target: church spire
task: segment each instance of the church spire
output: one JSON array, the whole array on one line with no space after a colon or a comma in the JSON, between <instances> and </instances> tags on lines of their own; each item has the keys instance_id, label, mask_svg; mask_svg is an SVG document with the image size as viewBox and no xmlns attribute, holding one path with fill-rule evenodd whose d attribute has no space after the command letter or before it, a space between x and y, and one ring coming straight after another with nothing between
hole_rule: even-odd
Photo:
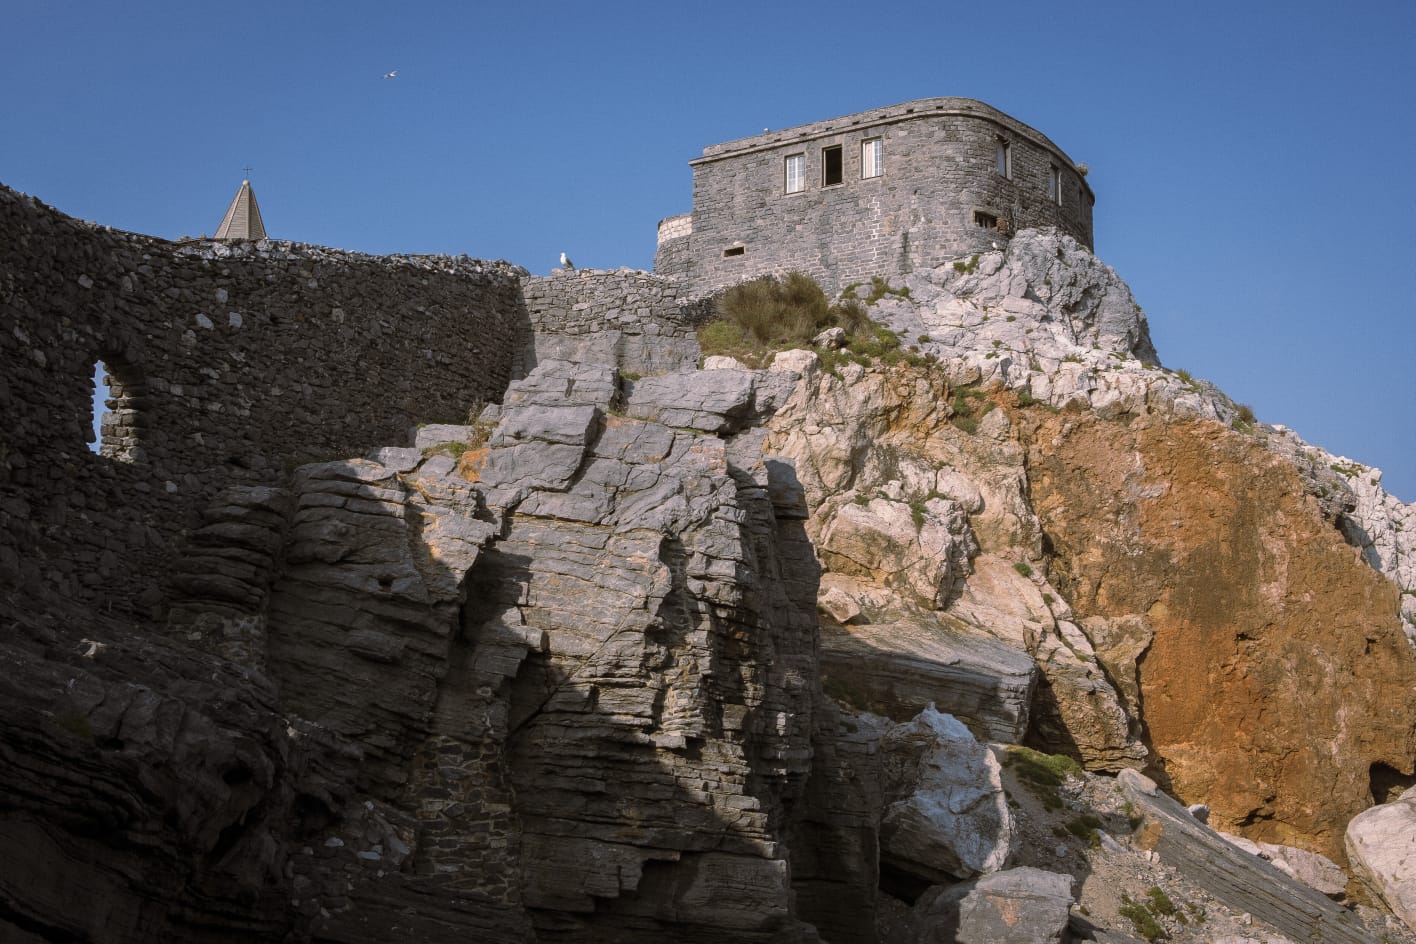
<instances>
[{"instance_id":1,"label":"church spire","mask_svg":"<svg viewBox=\"0 0 1416 944\"><path fill-rule=\"evenodd\" d=\"M257 202L248 180L244 180L227 210L214 238L218 240L263 239L267 237Z\"/></svg>"}]
</instances>

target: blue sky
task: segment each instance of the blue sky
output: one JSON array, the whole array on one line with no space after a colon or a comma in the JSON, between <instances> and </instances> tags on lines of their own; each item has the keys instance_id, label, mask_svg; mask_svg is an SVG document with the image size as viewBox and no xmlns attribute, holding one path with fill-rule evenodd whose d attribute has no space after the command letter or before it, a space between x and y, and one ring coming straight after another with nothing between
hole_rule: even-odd
<instances>
[{"instance_id":1,"label":"blue sky","mask_svg":"<svg viewBox=\"0 0 1416 944\"><path fill-rule=\"evenodd\" d=\"M1416 2L1239 1L1156 4L1130 2L874 3L576 3L158 2L98 3L0 1L0 181L84 219L167 237L213 233L247 166L272 236L372 252L442 252L511 260L543 274L564 248L581 267L651 266L657 220L690 209L690 161L709 143L937 94L979 98L1034 126L1091 168L1098 254L1124 277L1147 312L1163 363L1212 380L1267 421L1283 423L1331 450L1383 468L1389 491L1416 500L1416 222Z\"/></svg>"}]
</instances>

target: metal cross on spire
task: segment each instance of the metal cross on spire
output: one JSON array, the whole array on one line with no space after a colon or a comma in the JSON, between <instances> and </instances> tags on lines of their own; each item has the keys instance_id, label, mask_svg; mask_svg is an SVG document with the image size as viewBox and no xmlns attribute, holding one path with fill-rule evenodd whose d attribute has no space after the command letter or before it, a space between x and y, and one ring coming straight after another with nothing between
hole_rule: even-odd
<instances>
[{"instance_id":1,"label":"metal cross on spire","mask_svg":"<svg viewBox=\"0 0 1416 944\"><path fill-rule=\"evenodd\" d=\"M245 179L249 179L250 175L252 169L250 165L246 165L243 169L243 174Z\"/></svg>"}]
</instances>

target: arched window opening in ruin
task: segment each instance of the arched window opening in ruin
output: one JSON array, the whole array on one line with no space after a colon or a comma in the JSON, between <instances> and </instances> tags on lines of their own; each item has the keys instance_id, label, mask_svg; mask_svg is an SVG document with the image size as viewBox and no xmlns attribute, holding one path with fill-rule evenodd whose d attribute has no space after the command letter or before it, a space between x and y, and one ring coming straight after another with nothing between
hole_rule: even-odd
<instances>
[{"instance_id":1,"label":"arched window opening in ruin","mask_svg":"<svg viewBox=\"0 0 1416 944\"><path fill-rule=\"evenodd\" d=\"M91 450L107 458L124 461L136 461L141 458L140 437L144 419L140 411L144 386L139 372L120 358L105 356L95 361L92 377L93 391L91 419L92 427Z\"/></svg>"}]
</instances>

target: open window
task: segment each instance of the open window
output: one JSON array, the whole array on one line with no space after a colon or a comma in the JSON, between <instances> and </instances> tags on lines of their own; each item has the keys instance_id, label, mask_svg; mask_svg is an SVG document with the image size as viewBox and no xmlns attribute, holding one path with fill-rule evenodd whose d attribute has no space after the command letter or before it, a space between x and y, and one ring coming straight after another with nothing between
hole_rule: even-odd
<instances>
[{"instance_id":1,"label":"open window","mask_svg":"<svg viewBox=\"0 0 1416 944\"><path fill-rule=\"evenodd\" d=\"M840 185L843 181L843 150L840 145L822 148L822 186Z\"/></svg>"},{"instance_id":2,"label":"open window","mask_svg":"<svg viewBox=\"0 0 1416 944\"><path fill-rule=\"evenodd\" d=\"M1002 177L1012 179L1012 159L1011 146L1007 139L1000 137L996 139L995 161L997 173Z\"/></svg>"},{"instance_id":3,"label":"open window","mask_svg":"<svg viewBox=\"0 0 1416 944\"><path fill-rule=\"evenodd\" d=\"M973 213L973 222L976 227L988 229L998 229L999 218L995 215L981 210L975 210Z\"/></svg>"},{"instance_id":4,"label":"open window","mask_svg":"<svg viewBox=\"0 0 1416 944\"><path fill-rule=\"evenodd\" d=\"M1048 189L1048 199L1060 207L1062 204L1061 169L1055 165L1051 165L1049 170Z\"/></svg>"},{"instance_id":5,"label":"open window","mask_svg":"<svg viewBox=\"0 0 1416 944\"><path fill-rule=\"evenodd\" d=\"M91 450L105 457L121 461L137 461L142 458L141 441L147 418L144 412L145 385L139 371L122 358L106 355L95 361L93 372L93 390L91 415L92 433Z\"/></svg>"}]
</instances>

